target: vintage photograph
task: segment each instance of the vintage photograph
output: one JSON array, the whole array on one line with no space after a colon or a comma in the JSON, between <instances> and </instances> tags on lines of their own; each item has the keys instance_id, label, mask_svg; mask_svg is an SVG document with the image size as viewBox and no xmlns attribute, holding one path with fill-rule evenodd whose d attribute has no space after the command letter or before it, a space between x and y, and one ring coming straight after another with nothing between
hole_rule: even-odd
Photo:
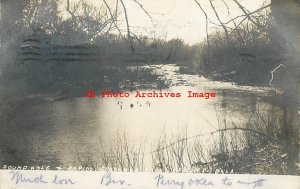
<instances>
[{"instance_id":1,"label":"vintage photograph","mask_svg":"<svg viewBox=\"0 0 300 189\"><path fill-rule=\"evenodd\" d=\"M47 170L182 173L293 175L300 175L299 145L300 89L300 0L0 0L0 170Z\"/></svg>"}]
</instances>

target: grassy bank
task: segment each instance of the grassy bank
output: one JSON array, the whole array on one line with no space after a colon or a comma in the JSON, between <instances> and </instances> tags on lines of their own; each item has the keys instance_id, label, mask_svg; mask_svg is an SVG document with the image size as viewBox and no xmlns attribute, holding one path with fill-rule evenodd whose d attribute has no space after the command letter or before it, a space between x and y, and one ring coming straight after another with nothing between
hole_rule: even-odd
<instances>
[{"instance_id":1,"label":"grassy bank","mask_svg":"<svg viewBox=\"0 0 300 189\"><path fill-rule=\"evenodd\" d=\"M126 133L117 134L106 141L99 139L99 150L96 159L94 154L77 151L78 156L78 160L81 166L92 167L95 169L104 169L118 171L144 171L171 172L208 173L263 174L287 174L287 155L283 130L282 125L282 119L276 115L267 114L257 110L251 117L245 119L245 121L233 122L224 117L219 119L218 129L209 133L203 133L188 137L186 132L176 135L169 136L163 131L161 135L155 142L151 141L151 149L145 145L150 145L146 142L139 144L134 143L134 140L127 137Z\"/></svg>"}]
</instances>

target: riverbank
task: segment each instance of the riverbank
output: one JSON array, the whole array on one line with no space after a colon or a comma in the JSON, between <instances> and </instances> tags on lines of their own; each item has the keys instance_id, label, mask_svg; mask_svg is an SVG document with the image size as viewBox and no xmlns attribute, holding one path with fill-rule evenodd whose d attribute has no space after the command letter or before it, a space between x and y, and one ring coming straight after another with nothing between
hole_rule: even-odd
<instances>
[{"instance_id":1,"label":"riverbank","mask_svg":"<svg viewBox=\"0 0 300 189\"><path fill-rule=\"evenodd\" d=\"M126 169L127 161L134 163L138 152L143 157L143 151L148 153L143 163L141 159L139 165L150 171L176 171L215 172L217 168L223 167L224 172L246 172L250 169L238 170L240 165L247 166L250 161L240 162L241 158L233 157L244 153L249 158L252 152L254 157L263 157L260 153L253 152L253 150L259 151L266 147L260 145L249 151L241 151L242 147L233 152L229 150L232 146L222 151L219 147L218 139L221 133L229 133L227 139L223 141L224 147L232 141L231 134L236 137L238 131L241 141L249 132L246 126L251 127L249 142L259 141L255 133L266 133L263 129L264 123L270 122L268 129L272 128L276 130L272 120L280 120L279 109L271 99L275 95L266 88L260 88L245 86L238 86L231 83L211 81L206 78L197 75L183 74L178 73L179 67L173 64L168 65L152 65L151 67L157 75L163 75L165 82L169 84L169 88L163 92L175 91L182 94L188 91L217 91L217 96L211 99L189 98L184 95L180 98L134 98L135 92L130 92L131 98L73 98L61 93L48 93L29 95L24 98L27 102L20 103L11 115L15 116L1 123L1 135L2 164L11 165L31 165L36 166L40 165L59 166L76 166L100 168L104 167L121 169L126 170L133 170L133 165ZM175 165L178 156L170 157L173 164L167 164L164 159L166 154L173 154L182 148L182 143L176 141L187 138L189 154L186 150L182 157L194 157L193 162L188 164L188 159ZM107 158L114 156L118 159L120 154L110 154L110 149L120 149L125 144L134 151L128 151L129 159L124 159L120 162L113 158ZM211 147L211 156L205 161L190 152L201 146ZM264 115L260 114L264 121L257 122L258 118L251 116L258 112L263 112L268 115L275 114L272 118L268 118ZM234 168L228 169L228 163L235 163ZM180 168L183 164L191 167L188 168ZM151 92L152 88L140 90ZM110 87L120 89L119 85ZM219 158L224 156L228 158L223 160ZM249 126L250 118L253 126ZM276 129L281 123L276 123ZM285 154L280 151L279 155ZM81 97L85 94L79 93ZM102 146L99 140L103 142Z\"/></svg>"}]
</instances>

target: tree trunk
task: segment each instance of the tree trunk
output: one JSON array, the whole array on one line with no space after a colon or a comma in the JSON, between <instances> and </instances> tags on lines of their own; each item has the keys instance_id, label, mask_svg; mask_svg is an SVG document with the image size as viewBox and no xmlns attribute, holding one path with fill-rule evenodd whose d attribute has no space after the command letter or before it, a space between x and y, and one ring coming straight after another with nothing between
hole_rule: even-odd
<instances>
[{"instance_id":1,"label":"tree trunk","mask_svg":"<svg viewBox=\"0 0 300 189\"><path fill-rule=\"evenodd\" d=\"M299 95L300 71L299 67L300 61L300 0L271 0L271 9L273 18L274 18L276 27L280 34L285 40L286 55L290 61L285 62L286 68L286 73L284 78L280 78L281 82L280 86L284 91L284 105L283 109L284 113L284 122L283 129L285 136L285 140L286 148L288 156L288 174L296 174L296 163L299 163L299 115L298 115L300 100Z\"/></svg>"}]
</instances>

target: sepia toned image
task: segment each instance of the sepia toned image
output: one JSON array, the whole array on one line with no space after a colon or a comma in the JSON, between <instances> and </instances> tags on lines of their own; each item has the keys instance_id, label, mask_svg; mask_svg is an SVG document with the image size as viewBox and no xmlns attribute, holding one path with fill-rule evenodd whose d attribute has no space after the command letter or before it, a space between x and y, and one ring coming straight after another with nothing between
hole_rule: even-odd
<instances>
[{"instance_id":1,"label":"sepia toned image","mask_svg":"<svg viewBox=\"0 0 300 189\"><path fill-rule=\"evenodd\" d=\"M0 170L47 170L137 172L236 174L285 175L300 175L299 148L299 133L300 103L299 93L300 75L300 1L296 0L1 0L0 46Z\"/></svg>"}]
</instances>

